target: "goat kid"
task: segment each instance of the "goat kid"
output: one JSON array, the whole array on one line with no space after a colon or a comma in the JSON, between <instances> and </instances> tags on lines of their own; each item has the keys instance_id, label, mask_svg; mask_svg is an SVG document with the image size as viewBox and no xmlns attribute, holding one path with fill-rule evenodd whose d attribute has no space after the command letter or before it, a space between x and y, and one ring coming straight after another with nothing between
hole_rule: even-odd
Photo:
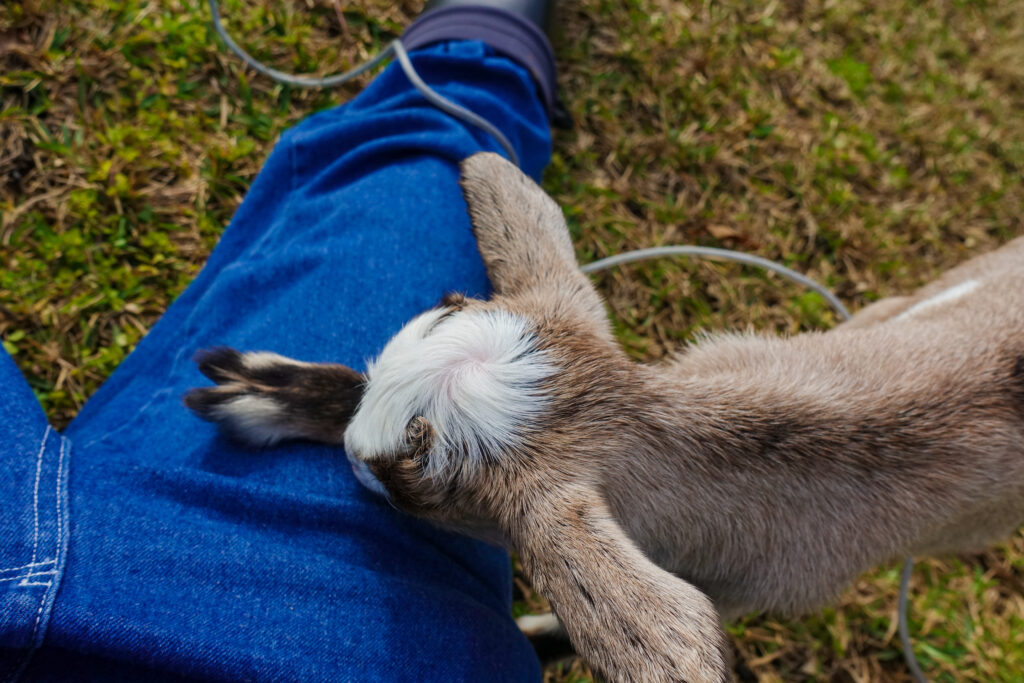
<instances>
[{"instance_id":1,"label":"goat kid","mask_svg":"<svg viewBox=\"0 0 1024 683\"><path fill-rule=\"evenodd\" d=\"M614 341L601 298L578 267L559 207L515 167L494 154L479 154L463 162L462 183L478 244L495 291L490 302L451 296L407 324L361 374L343 366L302 363L271 354L216 349L199 356L200 369L219 385L190 391L185 402L200 415L255 445L302 438L344 446L359 478L414 515L515 548L536 588L549 599L577 651L612 681L729 681L727 645L720 621L758 610L794 615L821 606L866 569L900 556L973 551L1012 533L1024 518L1024 238L958 267L911 296L878 301L835 330L783 339L748 335L710 336L666 365L633 364Z\"/></svg>"}]
</instances>

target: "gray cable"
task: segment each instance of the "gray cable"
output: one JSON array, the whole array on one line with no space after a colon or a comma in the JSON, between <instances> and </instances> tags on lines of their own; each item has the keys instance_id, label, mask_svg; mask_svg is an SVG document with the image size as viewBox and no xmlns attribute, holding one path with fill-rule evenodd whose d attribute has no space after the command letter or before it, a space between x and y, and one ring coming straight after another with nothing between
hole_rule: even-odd
<instances>
[{"instance_id":1,"label":"gray cable","mask_svg":"<svg viewBox=\"0 0 1024 683\"><path fill-rule=\"evenodd\" d=\"M843 320L847 320L851 317L849 312L839 299L827 289L815 281L793 270L772 261L754 255L717 248L682 245L655 247L617 254L586 265L582 267L583 272L590 273L627 263L669 256L685 255L737 262L762 268L778 273L816 292L827 301Z\"/></svg>"},{"instance_id":2,"label":"gray cable","mask_svg":"<svg viewBox=\"0 0 1024 683\"><path fill-rule=\"evenodd\" d=\"M327 77L309 77L297 76L276 70L258 61L241 48L227 33L222 23L217 0L208 0L212 18L212 22L216 32L228 47L246 64L258 72L278 82L296 87L307 88L326 88L338 86L376 67L390 56L392 49L391 44L376 56L361 65L341 74L334 75Z\"/></svg>"},{"instance_id":3,"label":"gray cable","mask_svg":"<svg viewBox=\"0 0 1024 683\"><path fill-rule=\"evenodd\" d=\"M400 40L395 40L390 46L409 80L425 98L429 102L439 109L486 132L496 139L505 151L509 158L515 165L519 166L518 157L513 147L506 137L492 124L482 117L442 96L427 85L419 76L415 70Z\"/></svg>"},{"instance_id":4,"label":"gray cable","mask_svg":"<svg viewBox=\"0 0 1024 683\"><path fill-rule=\"evenodd\" d=\"M480 129L492 136L499 144L512 162L519 166L519 160L514 148L505 135L486 119L446 98L431 88L420 78L400 41L396 39L377 55L368 61L344 73L325 77L303 77L282 72L267 66L251 56L229 36L222 23L217 0L208 0L215 31L229 48L247 65L262 74L278 82L295 87L310 88L325 88L339 86L376 67L393 54L398 60L404 73L412 84L430 104L456 118Z\"/></svg>"},{"instance_id":5,"label":"gray cable","mask_svg":"<svg viewBox=\"0 0 1024 683\"><path fill-rule=\"evenodd\" d=\"M924 675L916 658L910 637L908 620L907 616L909 585L914 566L914 557L907 557L901 575L898 608L898 628L905 662L912 676L917 683L928 683L928 679Z\"/></svg>"},{"instance_id":6,"label":"gray cable","mask_svg":"<svg viewBox=\"0 0 1024 683\"><path fill-rule=\"evenodd\" d=\"M454 117L478 128L495 138L512 162L519 166L518 157L512 145L502 132L484 118L440 95L420 78L400 41L396 39L372 59L344 73L326 77L305 77L292 75L266 66L244 51L228 34L222 24L217 0L208 0L215 31L229 48L246 64L258 72L280 83L303 88L326 88L341 85L381 64L391 55L395 56L408 79L430 104ZM763 268L780 274L816 292L826 300L844 321L852 317L840 300L826 288L815 281L793 270L772 261L753 255L710 247L675 245L637 250L618 254L583 266L582 272L591 273L627 263L669 256L685 255L732 261ZM921 672L910 643L906 614L910 574L913 568L913 558L907 558L901 582L899 600L899 630L907 665L918 683L928 683Z\"/></svg>"}]
</instances>

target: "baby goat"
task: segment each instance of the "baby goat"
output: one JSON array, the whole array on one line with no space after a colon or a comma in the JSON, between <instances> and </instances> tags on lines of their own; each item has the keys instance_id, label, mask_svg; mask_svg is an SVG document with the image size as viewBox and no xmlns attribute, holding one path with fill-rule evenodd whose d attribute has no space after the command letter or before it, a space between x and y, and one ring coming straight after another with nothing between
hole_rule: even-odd
<instances>
[{"instance_id":1,"label":"baby goat","mask_svg":"<svg viewBox=\"0 0 1024 683\"><path fill-rule=\"evenodd\" d=\"M877 302L835 330L790 338L726 335L707 339L665 365L631 363L612 336L601 297L578 268L561 211L535 184L496 154L479 154L464 162L462 183L478 244L496 294L489 302L454 296L409 322L362 375L342 366L305 364L271 354L215 350L200 357L200 368L220 386L191 391L185 402L201 416L258 445L296 437L343 445L359 477L409 513L514 547L535 587L547 596L578 652L613 681L729 681L723 619L759 610L795 614L822 605L863 571L899 556L972 551L1013 532L1024 519L1024 239L955 269L914 295Z\"/></svg>"}]
</instances>

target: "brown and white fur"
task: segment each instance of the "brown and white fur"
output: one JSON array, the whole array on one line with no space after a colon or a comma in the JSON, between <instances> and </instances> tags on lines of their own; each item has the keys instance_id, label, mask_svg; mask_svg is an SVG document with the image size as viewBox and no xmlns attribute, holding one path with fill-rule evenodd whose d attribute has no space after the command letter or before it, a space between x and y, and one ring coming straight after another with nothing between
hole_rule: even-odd
<instances>
[{"instance_id":1,"label":"brown and white fur","mask_svg":"<svg viewBox=\"0 0 1024 683\"><path fill-rule=\"evenodd\" d=\"M748 335L710 336L665 365L632 363L614 341L601 298L579 270L560 209L535 184L498 156L483 153L464 162L462 183L478 243L496 294L488 301L451 297L406 325L362 376L342 366L313 366L270 355L218 350L202 358L201 368L221 386L193 391L185 401L201 415L256 443L306 437L344 446L359 476L409 513L514 547L535 587L547 596L578 652L613 681L722 681L730 679L721 620L757 610L795 614L819 607L866 569L899 556L971 551L1010 534L1024 519L1024 239L958 267L912 296L881 300L834 330L785 339Z\"/></svg>"}]
</instances>

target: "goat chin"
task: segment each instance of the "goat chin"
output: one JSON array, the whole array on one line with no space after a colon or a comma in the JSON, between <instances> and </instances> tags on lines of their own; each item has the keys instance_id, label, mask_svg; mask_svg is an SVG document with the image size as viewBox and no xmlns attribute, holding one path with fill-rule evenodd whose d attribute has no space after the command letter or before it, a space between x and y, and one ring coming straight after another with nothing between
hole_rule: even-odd
<instances>
[{"instance_id":1,"label":"goat chin","mask_svg":"<svg viewBox=\"0 0 1024 683\"><path fill-rule=\"evenodd\" d=\"M782 339L745 335L711 336L669 363L651 367L632 363L616 344L600 296L578 268L560 209L534 183L497 155L482 154L464 161L461 180L477 241L496 294L487 302L454 295L406 325L362 375L344 366L307 364L264 353L210 352L199 365L219 386L195 390L185 400L199 415L254 443L304 437L345 446L359 480L416 516L513 546L536 587L548 597L576 650L613 681L728 681L727 643L718 617L758 610L797 613L819 606L867 568L899 556L971 549L1011 533L1024 518L1024 239L954 269L913 295L879 301L834 330Z\"/></svg>"}]
</instances>

